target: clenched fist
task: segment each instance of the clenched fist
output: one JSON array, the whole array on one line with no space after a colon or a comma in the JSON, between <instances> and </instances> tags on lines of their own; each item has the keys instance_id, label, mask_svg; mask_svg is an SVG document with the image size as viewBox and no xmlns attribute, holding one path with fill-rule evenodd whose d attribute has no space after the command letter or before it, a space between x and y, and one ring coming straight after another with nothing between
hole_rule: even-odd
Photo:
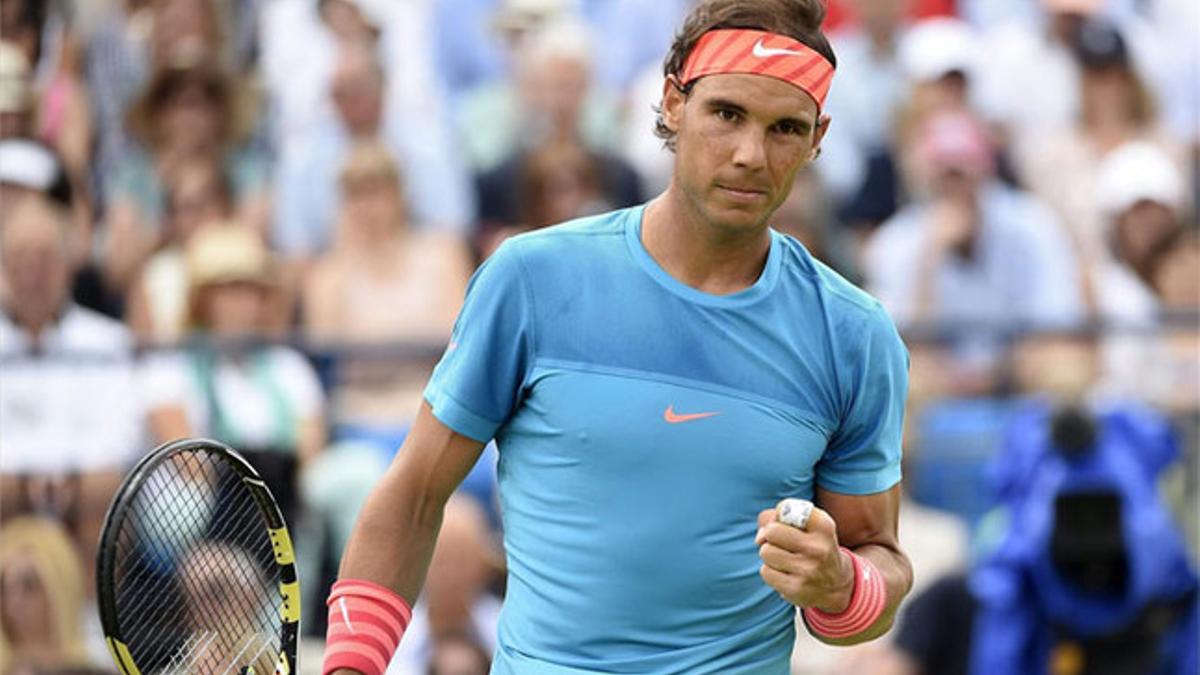
<instances>
[{"instance_id":1,"label":"clenched fist","mask_svg":"<svg viewBox=\"0 0 1200 675\"><path fill-rule=\"evenodd\" d=\"M766 583L792 604L804 608L815 608L828 613L841 613L850 603L855 581L853 561L839 549L835 522L827 512L819 508L814 508L808 520L807 528L803 530L778 521L775 508L759 512L756 541L763 564L760 568L760 574Z\"/></svg>"}]
</instances>

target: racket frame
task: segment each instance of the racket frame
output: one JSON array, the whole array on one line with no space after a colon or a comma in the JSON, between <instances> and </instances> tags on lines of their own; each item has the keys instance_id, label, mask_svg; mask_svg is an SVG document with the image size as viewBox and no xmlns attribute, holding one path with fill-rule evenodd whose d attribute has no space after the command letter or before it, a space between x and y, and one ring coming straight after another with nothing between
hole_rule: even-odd
<instances>
[{"instance_id":1,"label":"racket frame","mask_svg":"<svg viewBox=\"0 0 1200 675\"><path fill-rule=\"evenodd\" d=\"M172 456L199 451L218 456L236 473L254 500L272 545L274 560L280 575L279 589L281 630L280 652L274 675L291 675L297 671L296 657L301 604L294 550L287 525L275 499L255 468L234 449L218 441L202 438L185 438L162 444L135 464L114 496L106 515L97 550L96 571L97 604L106 644L121 675L142 675L120 630L116 602L115 555L120 526L135 503L135 497L154 470Z\"/></svg>"}]
</instances>

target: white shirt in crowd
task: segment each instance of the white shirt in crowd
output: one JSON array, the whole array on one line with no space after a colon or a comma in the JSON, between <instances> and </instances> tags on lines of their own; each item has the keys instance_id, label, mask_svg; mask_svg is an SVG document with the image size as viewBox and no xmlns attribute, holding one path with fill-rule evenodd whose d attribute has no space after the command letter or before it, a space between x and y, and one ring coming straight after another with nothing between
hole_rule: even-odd
<instances>
[{"instance_id":1,"label":"white shirt in crowd","mask_svg":"<svg viewBox=\"0 0 1200 675\"><path fill-rule=\"evenodd\" d=\"M6 314L0 313L0 427L0 473L51 475L125 469L137 459L142 450L144 412L134 378L132 335L122 324L93 311L73 304L67 306L57 323L47 328L39 349L34 350L31 337Z\"/></svg>"},{"instance_id":2,"label":"white shirt in crowd","mask_svg":"<svg viewBox=\"0 0 1200 675\"><path fill-rule=\"evenodd\" d=\"M219 357L212 381L214 392L230 432L237 434L236 442L247 447L268 447L278 443L277 430L276 395L282 395L291 415L297 420L322 414L323 391L312 367L296 350L282 346L264 347L262 369L254 359ZM144 369L143 386L147 406L151 409L181 405L194 434L211 434L214 422L204 385L198 377L191 357L186 353L164 353L147 357ZM266 372L272 383L271 387L264 386L261 373Z\"/></svg>"}]
</instances>

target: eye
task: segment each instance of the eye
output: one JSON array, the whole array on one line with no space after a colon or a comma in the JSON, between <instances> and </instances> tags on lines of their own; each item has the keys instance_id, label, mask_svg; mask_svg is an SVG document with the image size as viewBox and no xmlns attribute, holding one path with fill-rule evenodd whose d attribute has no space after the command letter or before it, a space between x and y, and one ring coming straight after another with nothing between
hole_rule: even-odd
<instances>
[{"instance_id":1,"label":"eye","mask_svg":"<svg viewBox=\"0 0 1200 675\"><path fill-rule=\"evenodd\" d=\"M738 120L740 116L736 111L725 108L719 108L714 111L714 114L723 121L728 122L734 122Z\"/></svg>"},{"instance_id":2,"label":"eye","mask_svg":"<svg viewBox=\"0 0 1200 675\"><path fill-rule=\"evenodd\" d=\"M794 122L782 121L776 125L776 131L788 135L804 135L807 131L807 127Z\"/></svg>"}]
</instances>

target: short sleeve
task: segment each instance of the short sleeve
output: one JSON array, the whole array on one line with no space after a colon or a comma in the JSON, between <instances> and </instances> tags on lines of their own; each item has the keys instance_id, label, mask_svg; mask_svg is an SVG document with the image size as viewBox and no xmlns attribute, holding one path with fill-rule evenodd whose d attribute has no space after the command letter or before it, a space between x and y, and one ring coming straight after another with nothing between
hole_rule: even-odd
<instances>
[{"instance_id":1,"label":"short sleeve","mask_svg":"<svg viewBox=\"0 0 1200 675\"><path fill-rule=\"evenodd\" d=\"M425 391L425 398L432 408L434 416L453 430L480 442L488 442L511 416L532 366L534 343L532 295L515 241L508 240L478 269L470 281L463 307L455 323L450 342Z\"/></svg>"},{"instance_id":2,"label":"short sleeve","mask_svg":"<svg viewBox=\"0 0 1200 675\"><path fill-rule=\"evenodd\" d=\"M817 467L817 482L822 488L843 494L864 495L885 491L898 483L901 477L901 450L903 418L908 384L908 353L893 323L881 307L877 306L860 330L849 334L855 342L839 354L839 376L843 407L842 419Z\"/></svg>"}]
</instances>

